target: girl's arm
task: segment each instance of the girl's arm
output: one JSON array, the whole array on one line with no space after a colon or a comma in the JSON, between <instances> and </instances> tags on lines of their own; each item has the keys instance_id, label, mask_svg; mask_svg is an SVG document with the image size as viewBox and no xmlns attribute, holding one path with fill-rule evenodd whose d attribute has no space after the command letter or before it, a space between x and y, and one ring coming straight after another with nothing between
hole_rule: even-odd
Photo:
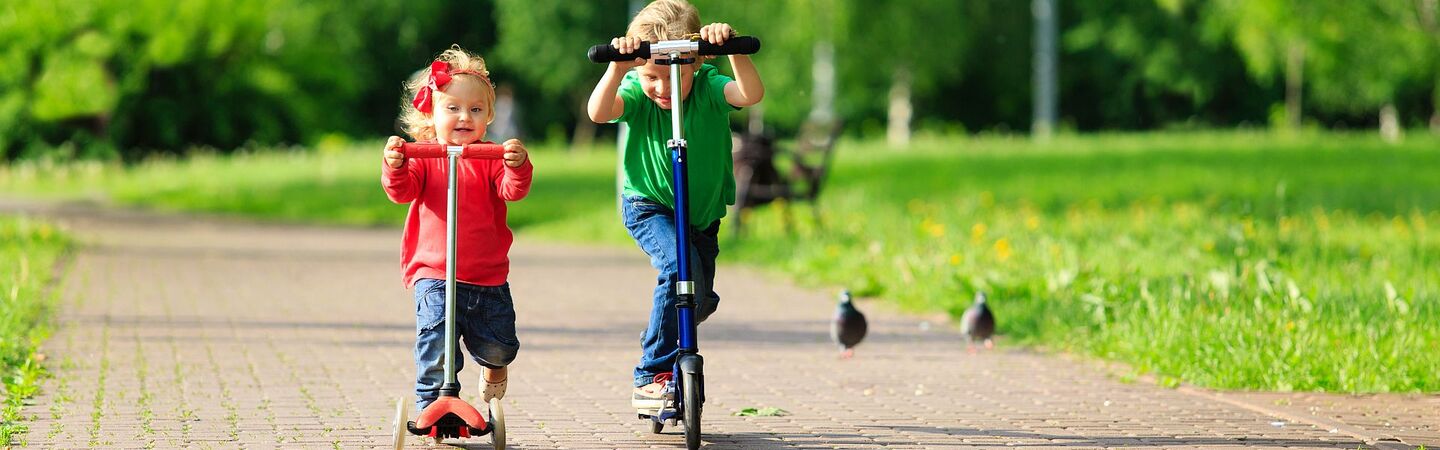
<instances>
[{"instance_id":1,"label":"girl's arm","mask_svg":"<svg viewBox=\"0 0 1440 450\"><path fill-rule=\"evenodd\" d=\"M730 55L729 60L735 75L735 82L726 84L724 92L727 103L735 107L747 107L758 103L764 98L764 87L756 68L748 55Z\"/></svg>"},{"instance_id":2,"label":"girl's arm","mask_svg":"<svg viewBox=\"0 0 1440 450\"><path fill-rule=\"evenodd\" d=\"M382 167L382 186L388 198L395 203L409 203L418 198L424 183L424 168L419 162L406 160L396 149L404 142L401 138L393 136L387 141L385 153L386 157Z\"/></svg>"},{"instance_id":3,"label":"girl's arm","mask_svg":"<svg viewBox=\"0 0 1440 450\"><path fill-rule=\"evenodd\" d=\"M509 139L503 145L506 150L507 159L502 163L499 176L495 178L496 182L496 193L502 200L512 202L521 200L527 195L531 186L533 167L528 157L528 153L521 142L517 139ZM520 163L513 167L509 164L518 159Z\"/></svg>"}]
</instances>

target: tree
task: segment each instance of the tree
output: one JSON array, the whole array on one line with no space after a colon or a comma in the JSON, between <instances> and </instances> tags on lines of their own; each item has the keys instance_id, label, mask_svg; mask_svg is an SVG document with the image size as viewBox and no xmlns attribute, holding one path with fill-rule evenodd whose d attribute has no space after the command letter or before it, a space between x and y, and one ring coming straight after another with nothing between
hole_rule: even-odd
<instances>
[{"instance_id":1,"label":"tree","mask_svg":"<svg viewBox=\"0 0 1440 450\"><path fill-rule=\"evenodd\" d=\"M1310 25L1311 41L1317 50L1311 61L1313 77L1312 94L1318 104L1343 112L1378 112L1381 134L1386 140L1393 141L1399 138L1401 125L1395 104L1398 95L1407 83L1433 75L1433 45L1429 47L1413 2L1409 0L1385 0L1376 2L1340 2L1326 3L1323 19Z\"/></svg>"},{"instance_id":2,"label":"tree","mask_svg":"<svg viewBox=\"0 0 1440 450\"><path fill-rule=\"evenodd\" d=\"M1291 127L1299 126L1299 106L1303 80L1310 79L1308 91L1319 109L1342 113L1379 111L1381 133L1389 140L1397 139L1401 127L1395 103L1400 92L1416 80L1434 79L1437 47L1425 28L1427 0L1382 0L1371 2L1314 2L1295 0L1223 0L1215 4L1214 17L1230 30L1254 75L1260 80L1270 77L1277 62L1284 60L1287 86L1286 116Z\"/></svg>"},{"instance_id":3,"label":"tree","mask_svg":"<svg viewBox=\"0 0 1440 450\"><path fill-rule=\"evenodd\" d=\"M375 133L372 124L392 121L398 100L393 89L377 89L376 79L398 79L409 73L376 64L374 56L399 64L388 50L419 39L392 34L401 22L436 16L433 2L395 3L373 0L339 3L296 3L283 0L230 1L218 0L121 2L88 0L60 3L41 0L15 0L0 15L0 63L0 157L13 158L23 151L38 155L60 142L78 142L82 151L138 158L155 151L178 153L195 144L230 149L249 143L305 142L327 133ZM359 107L375 91L391 107L381 110Z\"/></svg>"},{"instance_id":4,"label":"tree","mask_svg":"<svg viewBox=\"0 0 1440 450\"><path fill-rule=\"evenodd\" d=\"M898 2L872 2L857 0L841 2L845 6L835 9L841 16L841 24L836 31L842 100L854 110L862 111L878 107L883 98L887 113L887 135L893 146L903 146L908 142L914 109L912 99L929 97L942 85L956 81L964 70L969 43L964 3L950 0L917 0ZM888 92L881 96L874 86L889 86Z\"/></svg>"},{"instance_id":5,"label":"tree","mask_svg":"<svg viewBox=\"0 0 1440 450\"><path fill-rule=\"evenodd\" d=\"M516 0L496 0L496 16L499 34L503 36L495 50L496 57L508 72L513 72L538 91L542 98L526 100L535 101L550 98L565 103L565 109L571 111L575 126L572 142L577 148L585 148L593 141L596 126L584 113L584 104L603 70L603 66L590 63L585 57L585 52L590 46L608 42L613 37L623 35L628 25L626 0L616 0L572 2Z\"/></svg>"},{"instance_id":6,"label":"tree","mask_svg":"<svg viewBox=\"0 0 1440 450\"><path fill-rule=\"evenodd\" d=\"M1259 81L1270 82L1277 73L1283 72L1285 83L1284 124L1291 129L1298 129L1302 122L1302 101L1307 57L1313 58L1314 48L1311 31L1307 24L1320 19L1322 3L1302 0L1215 0L1208 16L1210 24L1227 30L1241 54L1252 76Z\"/></svg>"},{"instance_id":7,"label":"tree","mask_svg":"<svg viewBox=\"0 0 1440 450\"><path fill-rule=\"evenodd\" d=\"M830 45L833 49L838 18L836 9L843 0L792 0L753 2L741 2L718 0L694 0L694 4L700 12L702 23L729 22L741 35L751 35L760 39L763 49L752 57L766 87L766 98L762 103L750 108L752 114L763 108L766 121L788 131L794 129L809 116L816 99L812 72L816 47ZM724 64L722 58L712 61L717 64Z\"/></svg>"},{"instance_id":8,"label":"tree","mask_svg":"<svg viewBox=\"0 0 1440 450\"><path fill-rule=\"evenodd\" d=\"M1073 112L1091 116L1088 126L1107 124L1113 127L1144 128L1192 120L1197 115L1210 114L1235 115L1220 105L1235 101L1235 91L1249 88L1243 64L1223 34L1195 24L1202 11L1199 4L1148 0L1119 0L1106 2L1065 2L1069 9L1062 14L1073 17L1073 25L1064 33L1064 46L1074 63L1064 78L1072 84L1068 90ZM1212 117L1223 121L1227 117Z\"/></svg>"}]
</instances>

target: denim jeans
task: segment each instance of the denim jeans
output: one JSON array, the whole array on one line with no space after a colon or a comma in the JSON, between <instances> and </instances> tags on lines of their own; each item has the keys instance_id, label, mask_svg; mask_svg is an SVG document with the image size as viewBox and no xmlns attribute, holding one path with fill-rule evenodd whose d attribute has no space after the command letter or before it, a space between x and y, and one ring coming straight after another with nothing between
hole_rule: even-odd
<instances>
[{"instance_id":1,"label":"denim jeans","mask_svg":"<svg viewBox=\"0 0 1440 450\"><path fill-rule=\"evenodd\" d=\"M675 286L678 279L677 241L673 209L640 196L624 196L622 203L622 215L626 227L637 244L650 258L651 263L658 273L652 299L652 308L648 326L642 335L642 353L640 361L634 370L634 383L637 387L649 384L656 373L671 372L679 349L678 315L676 311L677 296ZM696 285L696 321L701 323L717 309L720 297L714 290L715 262L719 252L718 242L719 220L702 229L691 226L688 249L692 279Z\"/></svg>"},{"instance_id":2,"label":"denim jeans","mask_svg":"<svg viewBox=\"0 0 1440 450\"><path fill-rule=\"evenodd\" d=\"M516 317L508 283L500 286L480 286L456 282L455 322L457 342L463 339L464 347L479 365L491 368L505 367L514 360L519 348L515 325ZM444 380L445 296L445 280L423 278L415 282L414 295L416 306L416 342L414 352L417 375L415 390L417 398L415 411L421 411L436 400ZM464 359L456 349L455 369L457 373L462 369Z\"/></svg>"}]
</instances>

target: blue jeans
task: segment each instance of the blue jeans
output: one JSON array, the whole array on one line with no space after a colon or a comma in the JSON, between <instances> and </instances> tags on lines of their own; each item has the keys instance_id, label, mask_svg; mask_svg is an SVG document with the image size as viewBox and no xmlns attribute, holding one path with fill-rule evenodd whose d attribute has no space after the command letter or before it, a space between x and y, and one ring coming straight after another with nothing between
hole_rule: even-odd
<instances>
[{"instance_id":1,"label":"blue jeans","mask_svg":"<svg viewBox=\"0 0 1440 450\"><path fill-rule=\"evenodd\" d=\"M658 273L652 301L652 309L648 326L642 335L642 356L634 371L634 383L636 387L648 385L657 373L671 372L679 349L678 315L676 311L677 297L675 287L678 277L677 242L673 209L640 196L624 196L622 203L622 215L626 227L637 244L650 258L651 263ZM718 242L719 220L702 229L691 227L688 249L692 279L696 285L696 321L701 323L717 309L720 297L714 290L715 262L719 252Z\"/></svg>"},{"instance_id":2,"label":"blue jeans","mask_svg":"<svg viewBox=\"0 0 1440 450\"><path fill-rule=\"evenodd\" d=\"M455 322L457 342L463 338L465 348L478 364L491 368L505 367L514 360L519 348L515 325L516 317L508 283L500 286L480 286L456 282ZM416 389L416 412L421 411L436 400L444 380L444 348L445 280L423 278L415 282L414 293L416 308L416 340L414 355L417 372ZM464 359L456 352L455 369L457 373L462 369Z\"/></svg>"}]
</instances>

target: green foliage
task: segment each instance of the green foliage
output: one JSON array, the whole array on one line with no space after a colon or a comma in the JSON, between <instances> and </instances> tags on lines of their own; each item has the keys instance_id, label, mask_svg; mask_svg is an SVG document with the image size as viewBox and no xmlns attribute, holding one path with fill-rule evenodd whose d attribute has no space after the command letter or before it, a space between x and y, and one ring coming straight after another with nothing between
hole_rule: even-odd
<instances>
[{"instance_id":1,"label":"green foliage","mask_svg":"<svg viewBox=\"0 0 1440 450\"><path fill-rule=\"evenodd\" d=\"M35 394L44 371L40 363L41 357L35 354L36 345L46 333L46 325L55 293L49 287L54 275L55 264L69 245L69 241L59 230L48 224L35 222L22 217L0 217L0 261L7 262L0 265L0 388L0 445L10 445L14 436L25 431L20 411L25 402Z\"/></svg>"},{"instance_id":2,"label":"green foliage","mask_svg":"<svg viewBox=\"0 0 1440 450\"><path fill-rule=\"evenodd\" d=\"M770 417L786 416L791 414L788 411L774 407L765 407L761 408L747 407L733 413L734 416Z\"/></svg>"},{"instance_id":3,"label":"green foliage","mask_svg":"<svg viewBox=\"0 0 1440 450\"><path fill-rule=\"evenodd\" d=\"M153 152L175 153L196 144L232 149L248 142L306 142L332 132L377 134L389 128L395 117L399 82L444 47L424 42L468 37L468 27L437 27L468 18L463 14L447 15L436 1L401 4L376 0L340 3L263 0L244 2L221 0L120 2L92 0L59 3L39 0L16 0L0 10L0 40L7 43L0 55L0 158L14 159L24 148L36 153L52 152L61 142L112 144L131 159ZM361 109L359 104L385 104L384 108ZM483 2L468 11L485 13Z\"/></svg>"},{"instance_id":4,"label":"green foliage","mask_svg":"<svg viewBox=\"0 0 1440 450\"><path fill-rule=\"evenodd\" d=\"M1303 58L1302 74L1307 92L1323 110L1342 113L1374 112L1383 104L1396 102L1404 92L1434 92L1432 84L1440 72L1437 68L1440 40L1435 24L1440 17L1432 5L1427 11L1424 1L1382 0L1371 2L1314 2L1295 0L1217 0L1205 4L1209 27L1227 31L1240 51L1252 76L1263 82L1270 82L1282 74L1292 53Z\"/></svg>"},{"instance_id":5,"label":"green foliage","mask_svg":"<svg viewBox=\"0 0 1440 450\"><path fill-rule=\"evenodd\" d=\"M496 4L496 19L498 31L506 37L496 46L495 53L506 69L527 80L542 96L572 101L578 98L587 98L603 70L603 66L591 63L585 57L585 52L590 46L609 42L612 37L623 35L628 24L626 0L612 0L601 2L535 2L527 0L498 0Z\"/></svg>"},{"instance_id":6,"label":"green foliage","mask_svg":"<svg viewBox=\"0 0 1440 450\"><path fill-rule=\"evenodd\" d=\"M623 33L633 2L623 1L418 0L402 3L374 0L334 3L287 0L73 1L13 0L0 11L0 160L45 156L141 159L152 154L178 154L195 147L231 149L248 145L311 144L324 135L376 136L394 133L401 83L448 45L459 44L490 59L496 82L513 88L528 135L563 135L583 120L581 105L602 69L580 57L587 47ZM1283 82L1293 54L1305 118L1326 127L1372 126L1379 106L1394 104L1404 126L1423 125L1440 104L1440 13L1433 0L1324 1L1280 0L1121 0L1105 2L1058 2L1062 42L1059 67L1061 127L1082 130L1184 128L1261 124L1275 116L1286 95ZM762 109L767 125L784 137L809 116L815 93L812 72L816 47L828 42L835 52L836 110L854 135L880 132L887 110L887 92L909 73L916 127L943 132L1029 129L1033 23L1029 2L1008 0L865 2L854 0L781 0L761 2L694 0L704 22L728 22L765 43L754 58L768 89Z\"/></svg>"},{"instance_id":7,"label":"green foliage","mask_svg":"<svg viewBox=\"0 0 1440 450\"><path fill-rule=\"evenodd\" d=\"M1078 124L1087 128L1104 125L1143 128L1189 121L1197 116L1208 121L1224 120L1211 114L1234 113L1235 109L1263 112L1266 105L1257 103L1242 109L1227 105L1257 93L1247 80L1238 56L1222 36L1196 23L1203 10L1193 3L1172 2L1163 4L1150 0L1127 0L1111 2L1075 2L1064 12L1077 16L1073 26L1065 31L1063 42L1068 54L1089 63L1081 65L1067 65L1062 74L1065 80L1064 101L1072 111L1096 110L1079 115L1090 118ZM1095 79L1108 80L1102 85L1086 88ZM1264 118L1252 115L1251 121Z\"/></svg>"}]
</instances>

